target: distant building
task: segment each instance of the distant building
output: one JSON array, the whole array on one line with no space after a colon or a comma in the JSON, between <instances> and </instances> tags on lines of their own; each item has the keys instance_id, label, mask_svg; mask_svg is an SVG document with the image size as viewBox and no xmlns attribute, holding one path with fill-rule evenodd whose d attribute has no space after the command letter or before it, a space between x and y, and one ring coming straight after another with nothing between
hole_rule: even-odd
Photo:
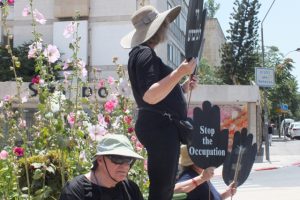
<instances>
[{"instance_id":1,"label":"distant building","mask_svg":"<svg viewBox=\"0 0 300 200\"><path fill-rule=\"evenodd\" d=\"M118 62L123 65L127 64L129 50L122 49L119 43L121 38L130 31L133 27L130 20L132 13L143 5L152 4L161 12L177 5L181 5L182 9L180 14L170 27L167 41L157 47L156 51L162 58L165 63L174 68L178 66L184 58L184 41L188 7L188 0L126 0L121 1L117 0L39 0L33 0L34 8L39 10L47 20L46 25L37 25L37 31L41 33L45 44L55 44L63 54L63 60L71 57L72 52L68 49L71 39L64 39L63 34L64 28L70 23L78 10L80 14L80 19L79 34L81 38L79 57L83 59L90 67L95 67L103 69L103 75L112 74L115 69L112 62L112 57L119 57ZM22 17L23 8L27 6L28 1L15 1L15 5L11 7L8 23L10 29L13 34L13 43L15 47L33 39L31 23L31 17ZM219 49L224 40L224 36L217 19L208 19L206 24L205 41L203 57L207 59L210 65L215 66L219 65L220 61ZM5 37L2 26L0 41L4 42Z\"/></svg>"},{"instance_id":2,"label":"distant building","mask_svg":"<svg viewBox=\"0 0 300 200\"><path fill-rule=\"evenodd\" d=\"M221 64L221 53L220 51L222 46L225 42L226 40L224 34L218 21L216 18L207 18L206 22L204 38L205 38L204 48L202 57L206 59L207 60L209 65L214 67L216 66L220 66Z\"/></svg>"}]
</instances>

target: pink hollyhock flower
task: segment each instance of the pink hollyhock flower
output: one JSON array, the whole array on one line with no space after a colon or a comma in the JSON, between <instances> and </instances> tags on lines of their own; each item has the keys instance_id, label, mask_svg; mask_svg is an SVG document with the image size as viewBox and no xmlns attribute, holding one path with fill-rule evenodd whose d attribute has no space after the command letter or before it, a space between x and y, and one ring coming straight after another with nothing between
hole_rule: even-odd
<instances>
[{"instance_id":1,"label":"pink hollyhock flower","mask_svg":"<svg viewBox=\"0 0 300 200\"><path fill-rule=\"evenodd\" d=\"M92 140L97 141L99 141L103 135L104 136L107 132L107 130L103 127L99 125L93 125L88 128L89 134Z\"/></svg>"},{"instance_id":2,"label":"pink hollyhock flower","mask_svg":"<svg viewBox=\"0 0 300 200\"><path fill-rule=\"evenodd\" d=\"M46 58L48 58L48 60L50 63L54 63L55 62L60 58L60 54L56 46L54 45L50 45L52 44L48 45L46 49L45 49L43 53Z\"/></svg>"},{"instance_id":3,"label":"pink hollyhock flower","mask_svg":"<svg viewBox=\"0 0 300 200\"><path fill-rule=\"evenodd\" d=\"M142 151L143 147L143 146L138 140L135 145L137 151Z\"/></svg>"},{"instance_id":4,"label":"pink hollyhock flower","mask_svg":"<svg viewBox=\"0 0 300 200\"><path fill-rule=\"evenodd\" d=\"M30 8L31 7L28 6L24 7L24 8L22 12L22 16L24 17L29 16L31 12L30 13Z\"/></svg>"},{"instance_id":5,"label":"pink hollyhock flower","mask_svg":"<svg viewBox=\"0 0 300 200\"><path fill-rule=\"evenodd\" d=\"M101 88L105 86L105 80L101 79L102 80L99 80L98 84L98 88Z\"/></svg>"},{"instance_id":6,"label":"pink hollyhock flower","mask_svg":"<svg viewBox=\"0 0 300 200\"><path fill-rule=\"evenodd\" d=\"M104 106L106 112L110 113L115 109L118 104L118 101L116 99L112 99L112 100L107 101Z\"/></svg>"},{"instance_id":7,"label":"pink hollyhock flower","mask_svg":"<svg viewBox=\"0 0 300 200\"><path fill-rule=\"evenodd\" d=\"M109 76L107 80L110 85L113 85L115 83L115 79L111 76Z\"/></svg>"},{"instance_id":8,"label":"pink hollyhock flower","mask_svg":"<svg viewBox=\"0 0 300 200\"><path fill-rule=\"evenodd\" d=\"M43 14L41 13L36 9L33 11L33 14L35 21L41 24L45 24L46 22L46 20Z\"/></svg>"},{"instance_id":9,"label":"pink hollyhock flower","mask_svg":"<svg viewBox=\"0 0 300 200\"><path fill-rule=\"evenodd\" d=\"M0 153L0 160L6 160L8 157L8 152L4 150L3 149Z\"/></svg>"},{"instance_id":10,"label":"pink hollyhock flower","mask_svg":"<svg viewBox=\"0 0 300 200\"><path fill-rule=\"evenodd\" d=\"M15 147L13 150L13 152L16 156L21 157L24 155L24 149L21 147Z\"/></svg>"},{"instance_id":11,"label":"pink hollyhock flower","mask_svg":"<svg viewBox=\"0 0 300 200\"><path fill-rule=\"evenodd\" d=\"M75 113L73 112L71 112L67 117L68 123L71 125L69 126L73 126L75 122Z\"/></svg>"},{"instance_id":12,"label":"pink hollyhock flower","mask_svg":"<svg viewBox=\"0 0 300 200\"><path fill-rule=\"evenodd\" d=\"M72 22L68 24L64 30L63 35L65 38L69 38L76 30L77 26L77 24L73 22Z\"/></svg>"},{"instance_id":13,"label":"pink hollyhock flower","mask_svg":"<svg viewBox=\"0 0 300 200\"><path fill-rule=\"evenodd\" d=\"M132 137L131 135L131 141L135 143L137 141L137 137L133 135Z\"/></svg>"},{"instance_id":14,"label":"pink hollyhock flower","mask_svg":"<svg viewBox=\"0 0 300 200\"><path fill-rule=\"evenodd\" d=\"M124 116L124 122L128 125L130 125L132 121L132 117L130 116Z\"/></svg>"},{"instance_id":15,"label":"pink hollyhock flower","mask_svg":"<svg viewBox=\"0 0 300 200\"><path fill-rule=\"evenodd\" d=\"M12 100L12 96L8 95L5 95L3 99L5 101L3 102L8 102Z\"/></svg>"},{"instance_id":16,"label":"pink hollyhock flower","mask_svg":"<svg viewBox=\"0 0 300 200\"><path fill-rule=\"evenodd\" d=\"M40 82L40 77L41 76L37 75L33 77L31 81L31 83L35 84L39 84Z\"/></svg>"},{"instance_id":17,"label":"pink hollyhock flower","mask_svg":"<svg viewBox=\"0 0 300 200\"><path fill-rule=\"evenodd\" d=\"M14 0L7 0L7 2L9 5L13 5L14 4Z\"/></svg>"}]
</instances>

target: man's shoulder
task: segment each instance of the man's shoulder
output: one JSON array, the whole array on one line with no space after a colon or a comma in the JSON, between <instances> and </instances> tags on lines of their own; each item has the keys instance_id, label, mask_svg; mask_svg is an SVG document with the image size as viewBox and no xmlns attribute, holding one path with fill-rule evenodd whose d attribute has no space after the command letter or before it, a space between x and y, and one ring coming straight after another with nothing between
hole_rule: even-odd
<instances>
[{"instance_id":1,"label":"man's shoulder","mask_svg":"<svg viewBox=\"0 0 300 200\"><path fill-rule=\"evenodd\" d=\"M75 177L66 183L62 191L62 193L60 199L60 200L79 199L83 199L83 198L85 195L85 188L87 188L89 184L89 182L87 178L83 175L80 175Z\"/></svg>"},{"instance_id":2,"label":"man's shoulder","mask_svg":"<svg viewBox=\"0 0 300 200\"><path fill-rule=\"evenodd\" d=\"M87 178L86 179L85 175L80 175L78 176L77 176L72 179L65 184L64 189L65 191L70 192L81 193L87 186L88 188L90 184L91 185Z\"/></svg>"}]
</instances>

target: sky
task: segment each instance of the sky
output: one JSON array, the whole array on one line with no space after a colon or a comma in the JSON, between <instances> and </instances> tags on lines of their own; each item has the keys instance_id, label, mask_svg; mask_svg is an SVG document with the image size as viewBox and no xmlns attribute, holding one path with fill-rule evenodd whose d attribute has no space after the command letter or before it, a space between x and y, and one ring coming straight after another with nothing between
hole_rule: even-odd
<instances>
[{"instance_id":1,"label":"sky","mask_svg":"<svg viewBox=\"0 0 300 200\"><path fill-rule=\"evenodd\" d=\"M266 17L263 23L263 34L265 50L266 50L266 46L277 46L280 52L288 58L292 58L294 62L294 69L291 73L296 77L298 84L298 90L300 93L300 52L292 51L300 47L300 27L299 23L300 15L300 0L276 0L267 15L267 12L271 5L274 0L260 0L261 6L259 11L258 18L261 22L266 15ZM217 12L215 16L218 20L226 37L227 33L226 32L229 28L230 14L233 12L234 0L215 0L216 3L220 3L220 8ZM259 25L259 34L262 28Z\"/></svg>"}]
</instances>

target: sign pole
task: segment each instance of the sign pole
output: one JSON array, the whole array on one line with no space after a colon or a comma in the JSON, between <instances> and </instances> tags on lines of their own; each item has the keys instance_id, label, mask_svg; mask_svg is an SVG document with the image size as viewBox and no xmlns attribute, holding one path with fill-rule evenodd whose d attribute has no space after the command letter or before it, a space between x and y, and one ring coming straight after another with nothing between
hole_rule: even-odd
<instances>
[{"instance_id":1,"label":"sign pole","mask_svg":"<svg viewBox=\"0 0 300 200\"><path fill-rule=\"evenodd\" d=\"M263 130L265 142L266 154L266 160L270 161L270 155L269 146L269 142L268 125L268 117L267 100L267 92L265 87L264 90L264 132Z\"/></svg>"}]
</instances>

